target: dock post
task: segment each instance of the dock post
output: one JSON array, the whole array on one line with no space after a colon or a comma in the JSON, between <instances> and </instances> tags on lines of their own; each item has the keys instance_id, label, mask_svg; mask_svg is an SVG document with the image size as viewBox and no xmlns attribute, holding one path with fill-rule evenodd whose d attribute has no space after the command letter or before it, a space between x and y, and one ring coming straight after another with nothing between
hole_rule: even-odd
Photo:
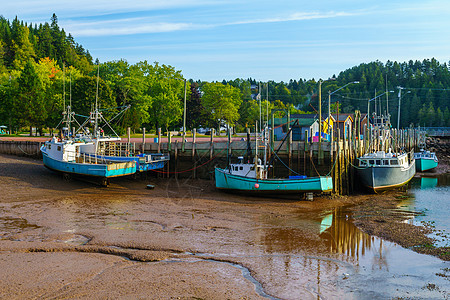
<instances>
[{"instance_id":1,"label":"dock post","mask_svg":"<svg viewBox=\"0 0 450 300\"><path fill-rule=\"evenodd\" d=\"M146 131L145 127L143 127L143 131L142 144L142 153L145 153L145 141L146 143L145 137Z\"/></svg>"},{"instance_id":2,"label":"dock post","mask_svg":"<svg viewBox=\"0 0 450 300\"><path fill-rule=\"evenodd\" d=\"M194 163L193 170L193 175L192 173L194 179L196 179L196 175L197 161L195 159L196 138L196 134L197 132L195 127L193 130L192 151L192 159Z\"/></svg>"},{"instance_id":3,"label":"dock post","mask_svg":"<svg viewBox=\"0 0 450 300\"><path fill-rule=\"evenodd\" d=\"M274 116L272 113L272 124L270 134L270 141L271 149L274 149L274 140L275 142L274 133L275 125L274 120ZM269 152L271 152L270 150Z\"/></svg>"},{"instance_id":4,"label":"dock post","mask_svg":"<svg viewBox=\"0 0 450 300\"><path fill-rule=\"evenodd\" d=\"M215 131L215 129L211 129L210 134L211 134L210 139L210 159L214 158L213 157L214 147L214 143L213 139Z\"/></svg>"},{"instance_id":5,"label":"dock post","mask_svg":"<svg viewBox=\"0 0 450 300\"><path fill-rule=\"evenodd\" d=\"M305 130L305 134L304 149L303 161L304 169L304 175L306 175L306 158L308 150L308 130Z\"/></svg>"},{"instance_id":6,"label":"dock post","mask_svg":"<svg viewBox=\"0 0 450 300\"><path fill-rule=\"evenodd\" d=\"M171 141L172 139L171 140L172 136L172 132L169 131L168 134L168 152L170 153L172 149Z\"/></svg>"},{"instance_id":7,"label":"dock post","mask_svg":"<svg viewBox=\"0 0 450 300\"><path fill-rule=\"evenodd\" d=\"M292 136L292 132L290 129L289 134L289 142L288 146L289 150L288 155L289 174L290 175L293 173L291 172L292 166L292 141L293 143Z\"/></svg>"},{"instance_id":8,"label":"dock post","mask_svg":"<svg viewBox=\"0 0 450 300\"><path fill-rule=\"evenodd\" d=\"M175 164L174 168L175 178L178 179L178 171L177 173L178 169L178 140L176 140L175 143L174 148Z\"/></svg>"},{"instance_id":9,"label":"dock post","mask_svg":"<svg viewBox=\"0 0 450 300\"><path fill-rule=\"evenodd\" d=\"M161 128L158 128L157 132L158 136L158 153L162 152L161 151Z\"/></svg>"},{"instance_id":10,"label":"dock post","mask_svg":"<svg viewBox=\"0 0 450 300\"><path fill-rule=\"evenodd\" d=\"M185 145L186 137L186 133L185 129L183 129L182 140L182 149L181 149L183 153L185 150Z\"/></svg>"},{"instance_id":11,"label":"dock post","mask_svg":"<svg viewBox=\"0 0 450 300\"><path fill-rule=\"evenodd\" d=\"M231 132L230 128L228 128L227 133L228 150L228 156L231 156L232 152L231 146L232 142L231 137Z\"/></svg>"}]
</instances>

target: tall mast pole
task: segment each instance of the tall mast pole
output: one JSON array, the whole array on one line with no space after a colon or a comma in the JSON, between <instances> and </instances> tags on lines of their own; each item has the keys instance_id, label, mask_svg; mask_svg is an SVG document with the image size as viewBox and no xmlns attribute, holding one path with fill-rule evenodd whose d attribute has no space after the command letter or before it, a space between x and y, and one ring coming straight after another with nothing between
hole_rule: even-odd
<instances>
[{"instance_id":1,"label":"tall mast pole","mask_svg":"<svg viewBox=\"0 0 450 300\"><path fill-rule=\"evenodd\" d=\"M94 115L95 113L94 133L94 137L97 137L98 123L98 99L99 81L99 64L98 66L97 80L96 93L96 97L95 108Z\"/></svg>"}]
</instances>

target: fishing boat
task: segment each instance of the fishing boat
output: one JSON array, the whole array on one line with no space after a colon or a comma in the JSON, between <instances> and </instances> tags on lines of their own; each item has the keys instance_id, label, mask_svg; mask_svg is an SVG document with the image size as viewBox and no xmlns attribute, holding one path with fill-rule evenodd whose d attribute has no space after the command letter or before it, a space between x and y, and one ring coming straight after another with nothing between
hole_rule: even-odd
<instances>
[{"instance_id":1,"label":"fishing boat","mask_svg":"<svg viewBox=\"0 0 450 300\"><path fill-rule=\"evenodd\" d=\"M229 164L226 169L215 167L215 180L216 188L223 190L263 195L296 194L309 194L315 192L331 192L333 187L331 176L308 177L304 175L289 176L288 178L268 178L268 170L272 167L270 162L267 164L267 154L268 131L266 126L261 137L256 137L256 154L253 163L245 163L243 157L238 157L238 162ZM263 140L264 148L264 160L258 159L258 142ZM249 145L249 136L247 139Z\"/></svg>"},{"instance_id":2,"label":"fishing boat","mask_svg":"<svg viewBox=\"0 0 450 300\"><path fill-rule=\"evenodd\" d=\"M372 153L365 154L364 156L358 158L358 165L356 169L358 177L362 184L369 189L375 192L378 192L387 189L401 186L409 182L416 172L415 165L415 160L412 153L400 153L402 154L393 153L389 150L388 152L383 151L379 151Z\"/></svg>"},{"instance_id":3,"label":"fishing boat","mask_svg":"<svg viewBox=\"0 0 450 300\"><path fill-rule=\"evenodd\" d=\"M75 139L59 139L54 137L49 141L45 142L40 149L42 153L44 166L52 170L68 174L81 175L91 177L96 177L101 179L103 185L108 185L108 178L129 175L136 173L136 163L133 161L124 161L108 159L102 159L88 155L82 151L83 147L89 147L94 143Z\"/></svg>"},{"instance_id":4,"label":"fishing boat","mask_svg":"<svg viewBox=\"0 0 450 300\"><path fill-rule=\"evenodd\" d=\"M303 175L297 176L289 176L289 178L275 178L273 179L267 178L267 166L260 163L253 163L251 164L243 162L243 157L239 157L239 162L234 164L230 164L227 169L215 168L215 178L216 188L231 191L249 192L256 194L296 194L316 192L330 192L332 189L332 179L330 176L308 177Z\"/></svg>"},{"instance_id":5,"label":"fishing boat","mask_svg":"<svg viewBox=\"0 0 450 300\"><path fill-rule=\"evenodd\" d=\"M421 149L421 151L413 154L416 161L416 170L420 172L422 172L430 170L436 168L438 165L438 159L435 153Z\"/></svg>"},{"instance_id":6,"label":"fishing boat","mask_svg":"<svg viewBox=\"0 0 450 300\"><path fill-rule=\"evenodd\" d=\"M82 124L78 123L71 109L71 101L67 108L63 113L63 120L59 123L67 125L61 129L61 133L59 138L55 137L43 144L40 149L42 153L44 166L52 170L64 173L97 178L101 178L101 183L106 186L110 183L108 178L131 175L141 172L163 168L166 162L170 159L169 155L158 153L151 154L143 153L136 153L135 149L130 143L126 143L124 148L120 143L121 139L110 124L103 116L98 107L98 92L96 98L95 110L86 119ZM72 123L78 124L78 130L72 133L71 128ZM113 119L127 110L130 106L125 106ZM105 135L103 128L109 129L114 135ZM89 124L93 124L93 132L89 132Z\"/></svg>"}]
</instances>

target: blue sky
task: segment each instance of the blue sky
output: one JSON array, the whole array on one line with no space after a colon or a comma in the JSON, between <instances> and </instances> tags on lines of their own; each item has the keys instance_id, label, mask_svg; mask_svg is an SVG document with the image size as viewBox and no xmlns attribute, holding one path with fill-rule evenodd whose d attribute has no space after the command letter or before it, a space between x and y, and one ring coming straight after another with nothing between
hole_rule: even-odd
<instances>
[{"instance_id":1,"label":"blue sky","mask_svg":"<svg viewBox=\"0 0 450 300\"><path fill-rule=\"evenodd\" d=\"M3 3L0 12L4 17L11 20L16 16L21 20L34 23L49 22L53 12L58 16L59 25L74 36L75 40L89 50L92 56L102 62L123 59L131 63L145 60L174 66L187 78L215 81L251 77L257 80L288 81L292 79L326 78L359 64L378 60L384 63L388 60L397 61L420 60L433 57L442 63L450 61L450 0L373 1L335 0L306 1L302 0L277 1L271 0L248 1L244 0L137 0L133 1L93 0L64 1L52 0L17 0Z\"/></svg>"}]
</instances>

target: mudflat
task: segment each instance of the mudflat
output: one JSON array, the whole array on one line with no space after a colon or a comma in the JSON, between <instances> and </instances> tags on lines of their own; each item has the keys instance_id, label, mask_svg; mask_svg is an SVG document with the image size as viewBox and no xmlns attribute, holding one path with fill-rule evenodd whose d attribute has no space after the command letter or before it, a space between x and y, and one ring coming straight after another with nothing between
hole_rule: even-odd
<instances>
[{"instance_id":1,"label":"mudflat","mask_svg":"<svg viewBox=\"0 0 450 300\"><path fill-rule=\"evenodd\" d=\"M360 275L360 244L375 248L375 240L348 221L346 215L373 216L371 205L359 205L371 199L395 201L395 195L363 195L351 197L316 196L313 202L291 199L257 198L224 193L216 190L213 181L151 177L134 180L126 178L113 179L108 188L77 180L65 180L61 175L46 169L39 160L0 155L0 276L0 298L99 298L198 299L279 299L358 298L364 295L377 296L403 296L414 290L422 297L449 295L445 289L423 289L422 283L396 284L387 291L382 291L384 275ZM448 281L448 274L438 258L427 256L431 267L443 273L438 277ZM374 219L357 218L358 226L370 230ZM393 218L383 222L396 222L402 218ZM147 184L155 185L155 189L146 189ZM408 252L408 256L422 255Z\"/></svg>"}]
</instances>

